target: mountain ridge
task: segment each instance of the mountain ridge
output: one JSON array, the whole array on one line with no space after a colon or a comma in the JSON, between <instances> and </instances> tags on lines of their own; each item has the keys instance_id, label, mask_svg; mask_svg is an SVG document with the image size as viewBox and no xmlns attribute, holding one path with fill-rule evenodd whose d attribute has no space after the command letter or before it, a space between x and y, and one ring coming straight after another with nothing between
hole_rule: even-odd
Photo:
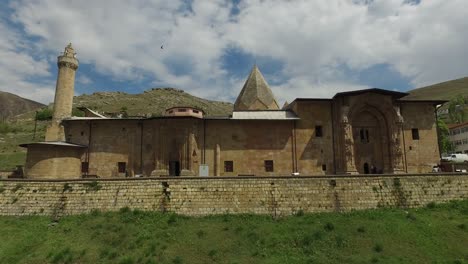
<instances>
[{"instance_id":1,"label":"mountain ridge","mask_svg":"<svg viewBox=\"0 0 468 264\"><path fill-rule=\"evenodd\" d=\"M4 121L12 117L28 112L38 109L45 106L44 104L28 99L24 98L12 93L8 92L0 91L0 121Z\"/></svg>"}]
</instances>

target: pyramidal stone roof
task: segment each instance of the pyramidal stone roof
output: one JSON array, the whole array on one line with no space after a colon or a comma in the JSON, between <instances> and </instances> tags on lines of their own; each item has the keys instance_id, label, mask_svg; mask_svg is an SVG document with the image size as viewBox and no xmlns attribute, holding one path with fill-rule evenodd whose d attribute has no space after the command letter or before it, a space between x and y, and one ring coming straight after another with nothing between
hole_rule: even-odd
<instances>
[{"instance_id":1,"label":"pyramidal stone roof","mask_svg":"<svg viewBox=\"0 0 468 264\"><path fill-rule=\"evenodd\" d=\"M260 71L256 65L254 65L234 105L234 111L251 110L279 110L279 106L272 92Z\"/></svg>"}]
</instances>

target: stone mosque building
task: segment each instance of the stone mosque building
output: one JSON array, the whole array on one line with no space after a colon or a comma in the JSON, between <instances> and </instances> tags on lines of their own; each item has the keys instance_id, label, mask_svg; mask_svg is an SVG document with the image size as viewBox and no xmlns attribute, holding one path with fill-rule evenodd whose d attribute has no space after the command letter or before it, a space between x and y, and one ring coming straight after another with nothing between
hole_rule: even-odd
<instances>
[{"instance_id":1,"label":"stone mosque building","mask_svg":"<svg viewBox=\"0 0 468 264\"><path fill-rule=\"evenodd\" d=\"M205 176L263 176L357 174L380 173L427 173L439 161L435 108L441 101L427 100L423 101L405 100L406 93L385 90L376 88L339 93L329 99L299 98L281 108L257 66L253 67L235 103L232 115L224 117L206 117L201 109L176 106L166 111L164 116L151 118L108 118L88 110L85 117L71 117L75 74L78 64L73 47L69 44L62 55L58 57L58 74L52 123L48 128L44 142L24 144L28 151L25 172L27 178L41 178L66 179L92 177Z\"/></svg>"}]
</instances>

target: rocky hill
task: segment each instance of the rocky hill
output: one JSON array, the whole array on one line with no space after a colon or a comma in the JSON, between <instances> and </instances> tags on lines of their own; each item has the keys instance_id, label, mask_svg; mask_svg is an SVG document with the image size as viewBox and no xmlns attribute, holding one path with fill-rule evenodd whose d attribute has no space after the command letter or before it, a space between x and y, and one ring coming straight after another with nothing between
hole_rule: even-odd
<instances>
[{"instance_id":1,"label":"rocky hill","mask_svg":"<svg viewBox=\"0 0 468 264\"><path fill-rule=\"evenodd\" d=\"M35 110L44 106L43 104L27 99L23 98L11 93L5 92L0 91L0 121L3 121L11 117L28 112Z\"/></svg>"},{"instance_id":2,"label":"rocky hill","mask_svg":"<svg viewBox=\"0 0 468 264\"><path fill-rule=\"evenodd\" d=\"M468 77L452 80L428 86L419 88L409 91L410 95L403 98L405 99L418 100L427 100L431 99L440 100L450 100L456 96L461 95L468 98Z\"/></svg>"},{"instance_id":3,"label":"rocky hill","mask_svg":"<svg viewBox=\"0 0 468 264\"><path fill-rule=\"evenodd\" d=\"M207 116L225 116L232 113L233 107L232 103L208 100L193 96L181 90L172 88L154 88L139 94L129 94L121 92L98 92L88 95L81 95L74 98L74 107L84 106L95 110L101 113L117 113L125 109L130 116L161 116L165 109L176 106L186 106L195 107L203 110Z\"/></svg>"}]
</instances>

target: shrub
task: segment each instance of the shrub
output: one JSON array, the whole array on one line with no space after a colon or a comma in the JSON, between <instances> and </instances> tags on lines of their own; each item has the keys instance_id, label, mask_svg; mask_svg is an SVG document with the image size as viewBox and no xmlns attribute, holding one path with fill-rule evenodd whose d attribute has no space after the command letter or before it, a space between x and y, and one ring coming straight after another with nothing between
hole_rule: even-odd
<instances>
[{"instance_id":1,"label":"shrub","mask_svg":"<svg viewBox=\"0 0 468 264\"><path fill-rule=\"evenodd\" d=\"M428 203L426 207L429 209L432 209L436 207L436 203L435 202L432 202Z\"/></svg>"},{"instance_id":2,"label":"shrub","mask_svg":"<svg viewBox=\"0 0 468 264\"><path fill-rule=\"evenodd\" d=\"M133 259L129 256L125 257L119 261L119 264L132 264L134 263Z\"/></svg>"},{"instance_id":3,"label":"shrub","mask_svg":"<svg viewBox=\"0 0 468 264\"><path fill-rule=\"evenodd\" d=\"M200 238L204 237L206 234L206 232L202 230L199 230L197 233L197 237Z\"/></svg>"},{"instance_id":4,"label":"shrub","mask_svg":"<svg viewBox=\"0 0 468 264\"><path fill-rule=\"evenodd\" d=\"M87 190L96 191L100 190L103 187L99 185L99 182L95 181L91 181L93 182L85 183L83 184L85 185Z\"/></svg>"},{"instance_id":5,"label":"shrub","mask_svg":"<svg viewBox=\"0 0 468 264\"><path fill-rule=\"evenodd\" d=\"M365 228L361 226L362 227L358 227L357 230L357 232L361 233L365 233Z\"/></svg>"},{"instance_id":6,"label":"shrub","mask_svg":"<svg viewBox=\"0 0 468 264\"><path fill-rule=\"evenodd\" d=\"M50 109L46 107L36 112L36 120L43 121L47 120L51 120L52 119L53 111Z\"/></svg>"},{"instance_id":7,"label":"shrub","mask_svg":"<svg viewBox=\"0 0 468 264\"><path fill-rule=\"evenodd\" d=\"M406 217L408 217L406 218L414 221L416 220L416 216L412 213L408 213Z\"/></svg>"},{"instance_id":8,"label":"shrub","mask_svg":"<svg viewBox=\"0 0 468 264\"><path fill-rule=\"evenodd\" d=\"M175 214L171 214L168 219L167 222L168 224L172 224L176 223L177 219L177 218Z\"/></svg>"},{"instance_id":9,"label":"shrub","mask_svg":"<svg viewBox=\"0 0 468 264\"><path fill-rule=\"evenodd\" d=\"M23 188L23 185L21 184L17 184L11 191L14 193L19 190Z\"/></svg>"},{"instance_id":10,"label":"shrub","mask_svg":"<svg viewBox=\"0 0 468 264\"><path fill-rule=\"evenodd\" d=\"M70 191L72 191L72 188L70 184L69 183L65 183L63 188L63 192Z\"/></svg>"},{"instance_id":11,"label":"shrub","mask_svg":"<svg viewBox=\"0 0 468 264\"><path fill-rule=\"evenodd\" d=\"M124 208L120 208L119 212L122 214L129 213L131 211L129 207L122 207Z\"/></svg>"},{"instance_id":12,"label":"shrub","mask_svg":"<svg viewBox=\"0 0 468 264\"><path fill-rule=\"evenodd\" d=\"M176 256L173 260L172 262L175 264L182 264L183 262L183 261L182 257L178 256Z\"/></svg>"},{"instance_id":13,"label":"shrub","mask_svg":"<svg viewBox=\"0 0 468 264\"><path fill-rule=\"evenodd\" d=\"M324 227L325 230L328 231L333 231L334 229L334 225L332 223L328 222L327 222Z\"/></svg>"},{"instance_id":14,"label":"shrub","mask_svg":"<svg viewBox=\"0 0 468 264\"><path fill-rule=\"evenodd\" d=\"M0 133L14 133L18 132L22 130L20 127L9 124L5 122L0 122Z\"/></svg>"},{"instance_id":15,"label":"shrub","mask_svg":"<svg viewBox=\"0 0 468 264\"><path fill-rule=\"evenodd\" d=\"M375 244L373 248L375 252L379 253L383 251L383 247L380 243L376 243L378 244Z\"/></svg>"},{"instance_id":16,"label":"shrub","mask_svg":"<svg viewBox=\"0 0 468 264\"><path fill-rule=\"evenodd\" d=\"M304 211L301 209L297 211L295 215L299 217L304 216Z\"/></svg>"},{"instance_id":17,"label":"shrub","mask_svg":"<svg viewBox=\"0 0 468 264\"><path fill-rule=\"evenodd\" d=\"M209 258L210 257L214 257L217 253L217 251L213 249L214 250L210 250L208 253Z\"/></svg>"}]
</instances>

